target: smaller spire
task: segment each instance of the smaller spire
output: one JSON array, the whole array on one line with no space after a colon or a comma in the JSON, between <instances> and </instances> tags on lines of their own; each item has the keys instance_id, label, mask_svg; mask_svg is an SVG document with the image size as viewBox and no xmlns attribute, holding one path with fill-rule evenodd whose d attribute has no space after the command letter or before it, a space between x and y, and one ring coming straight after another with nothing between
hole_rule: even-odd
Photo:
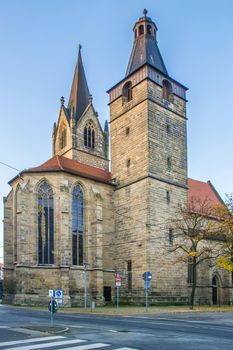
<instances>
[{"instance_id":1,"label":"smaller spire","mask_svg":"<svg viewBox=\"0 0 233 350\"><path fill-rule=\"evenodd\" d=\"M65 100L65 99L62 95L60 99L61 106L64 106Z\"/></svg>"},{"instance_id":2,"label":"smaller spire","mask_svg":"<svg viewBox=\"0 0 233 350\"><path fill-rule=\"evenodd\" d=\"M89 104L92 104L93 98L91 94L88 96L88 100Z\"/></svg>"},{"instance_id":3,"label":"smaller spire","mask_svg":"<svg viewBox=\"0 0 233 350\"><path fill-rule=\"evenodd\" d=\"M56 132L57 126L55 121L54 123L53 126L53 136Z\"/></svg>"},{"instance_id":4,"label":"smaller spire","mask_svg":"<svg viewBox=\"0 0 233 350\"><path fill-rule=\"evenodd\" d=\"M82 60L81 53L81 46L79 43L78 48L78 57L73 79L68 105L68 109L69 109L72 116L72 112L73 113L76 120L77 120L81 117L89 102L88 98L90 94L89 91L86 78Z\"/></svg>"},{"instance_id":5,"label":"smaller spire","mask_svg":"<svg viewBox=\"0 0 233 350\"><path fill-rule=\"evenodd\" d=\"M109 132L108 122L106 119L105 123L104 132L107 133Z\"/></svg>"}]
</instances>

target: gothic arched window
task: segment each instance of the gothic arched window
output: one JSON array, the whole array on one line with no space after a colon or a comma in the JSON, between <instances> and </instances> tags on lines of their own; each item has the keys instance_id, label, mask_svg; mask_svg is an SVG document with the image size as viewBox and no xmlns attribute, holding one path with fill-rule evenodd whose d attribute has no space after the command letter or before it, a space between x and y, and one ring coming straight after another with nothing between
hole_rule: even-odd
<instances>
[{"instance_id":1,"label":"gothic arched window","mask_svg":"<svg viewBox=\"0 0 233 350\"><path fill-rule=\"evenodd\" d=\"M122 91L123 97L125 101L130 101L132 98L132 85L131 81L128 81L123 87Z\"/></svg>"},{"instance_id":2,"label":"gothic arched window","mask_svg":"<svg viewBox=\"0 0 233 350\"><path fill-rule=\"evenodd\" d=\"M60 140L60 149L62 149L66 146L67 142L67 133L65 128L64 128L61 133Z\"/></svg>"},{"instance_id":3,"label":"gothic arched window","mask_svg":"<svg viewBox=\"0 0 233 350\"><path fill-rule=\"evenodd\" d=\"M170 102L173 102L173 99L172 86L170 82L166 80L163 80L163 99Z\"/></svg>"},{"instance_id":4,"label":"gothic arched window","mask_svg":"<svg viewBox=\"0 0 233 350\"><path fill-rule=\"evenodd\" d=\"M38 192L38 264L54 264L54 209L53 192L50 186L44 181L40 186Z\"/></svg>"},{"instance_id":5,"label":"gothic arched window","mask_svg":"<svg viewBox=\"0 0 233 350\"><path fill-rule=\"evenodd\" d=\"M95 132L93 123L91 121L89 122L88 122L84 128L84 146L89 148L94 149L95 147Z\"/></svg>"},{"instance_id":6,"label":"gothic arched window","mask_svg":"<svg viewBox=\"0 0 233 350\"><path fill-rule=\"evenodd\" d=\"M80 186L78 185L74 187L72 195L72 264L75 265L83 265L84 259L84 241L83 236L84 230L83 215L83 193Z\"/></svg>"}]
</instances>

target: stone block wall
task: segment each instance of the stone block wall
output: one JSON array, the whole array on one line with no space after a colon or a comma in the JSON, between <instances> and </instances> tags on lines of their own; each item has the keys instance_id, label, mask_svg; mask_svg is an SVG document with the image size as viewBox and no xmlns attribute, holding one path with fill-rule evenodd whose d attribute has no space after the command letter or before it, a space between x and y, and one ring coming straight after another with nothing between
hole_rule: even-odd
<instances>
[{"instance_id":1,"label":"stone block wall","mask_svg":"<svg viewBox=\"0 0 233 350\"><path fill-rule=\"evenodd\" d=\"M5 245L5 269L6 267L4 294L4 301L20 304L43 304L48 302L48 289L60 289L64 290L65 304L68 306L72 304L81 304L84 286L82 277L84 266L72 266L72 190L76 184L80 184L84 195L84 261L87 265L87 287L89 295L89 299L93 298L99 302L103 302L103 269L112 269L113 259L110 250L104 249L104 245L109 247L114 234L114 222L112 196L113 186L63 173L40 174L24 174L22 179L17 179L13 185L13 190L5 201L5 229L4 233ZM52 186L54 198L54 265L38 265L38 254L37 250L38 238L38 229L37 225L38 213L37 191L40 184L45 180ZM14 230L13 223L17 219L16 232L16 243L14 246Z\"/></svg>"}]
</instances>

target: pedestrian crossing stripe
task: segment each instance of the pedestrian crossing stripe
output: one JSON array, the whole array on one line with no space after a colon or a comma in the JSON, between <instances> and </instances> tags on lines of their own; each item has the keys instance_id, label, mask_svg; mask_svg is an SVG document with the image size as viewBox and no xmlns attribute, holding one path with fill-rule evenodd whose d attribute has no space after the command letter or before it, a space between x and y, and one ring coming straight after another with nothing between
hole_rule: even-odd
<instances>
[{"instance_id":1,"label":"pedestrian crossing stripe","mask_svg":"<svg viewBox=\"0 0 233 350\"><path fill-rule=\"evenodd\" d=\"M60 336L48 336L50 337L45 337L33 338L24 340L12 341L4 342L0 342L0 349L3 346L8 346L20 344L37 342L41 342L51 340L63 339L66 337Z\"/></svg>"},{"instance_id":2,"label":"pedestrian crossing stripe","mask_svg":"<svg viewBox=\"0 0 233 350\"><path fill-rule=\"evenodd\" d=\"M58 349L61 350L89 350L93 349L94 350L100 348L112 346L110 344L100 343L94 343L96 344L91 344L83 345L75 347L66 348Z\"/></svg>"},{"instance_id":3,"label":"pedestrian crossing stripe","mask_svg":"<svg viewBox=\"0 0 233 350\"><path fill-rule=\"evenodd\" d=\"M3 349L2 347L4 346L4 350L30 350L50 348L59 347L60 350L92 350L109 347L113 348L113 345L104 343L100 343L76 345L78 344L87 342L87 340L79 339L69 339L63 336L50 336L48 337L44 337L13 341L5 342L0 342L0 350ZM138 349L126 347L121 347L114 350L136 350ZM72 347L66 347L72 344ZM16 345L22 345L24 346L15 346ZM61 346L66 346L64 347L60 348ZM29 344L25 346L24 344Z\"/></svg>"},{"instance_id":4,"label":"pedestrian crossing stripe","mask_svg":"<svg viewBox=\"0 0 233 350\"><path fill-rule=\"evenodd\" d=\"M40 344L28 345L20 347L18 347L8 348L10 350L29 350L42 349L47 348L53 346L53 347L56 346L67 345L81 343L86 342L86 340L76 339L72 339L70 340L66 340L46 343ZM5 348L5 350L7 350L7 348Z\"/></svg>"}]
</instances>

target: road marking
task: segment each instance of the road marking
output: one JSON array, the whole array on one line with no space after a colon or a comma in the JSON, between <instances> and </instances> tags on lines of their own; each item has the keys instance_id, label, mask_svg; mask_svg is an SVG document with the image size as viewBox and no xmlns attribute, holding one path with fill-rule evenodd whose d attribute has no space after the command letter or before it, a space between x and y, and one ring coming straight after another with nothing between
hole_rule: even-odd
<instances>
[{"instance_id":1,"label":"road marking","mask_svg":"<svg viewBox=\"0 0 233 350\"><path fill-rule=\"evenodd\" d=\"M51 340L63 339L66 337L60 336L51 336L47 337L33 338L31 338L31 339L15 341L1 342L0 343L0 347L5 346L7 346L21 344L27 343L40 342Z\"/></svg>"},{"instance_id":2,"label":"road marking","mask_svg":"<svg viewBox=\"0 0 233 350\"><path fill-rule=\"evenodd\" d=\"M70 340L65 340L57 342L51 342L43 344L39 344L29 345L21 347L8 348L10 350L27 350L42 349L50 347L65 345L81 343L82 342L86 342L86 340L74 339ZM5 350L7 350L7 348L5 348Z\"/></svg>"},{"instance_id":3,"label":"road marking","mask_svg":"<svg viewBox=\"0 0 233 350\"><path fill-rule=\"evenodd\" d=\"M114 333L118 333L118 331L116 330L107 330L110 332Z\"/></svg>"},{"instance_id":4,"label":"road marking","mask_svg":"<svg viewBox=\"0 0 233 350\"><path fill-rule=\"evenodd\" d=\"M98 348L107 347L111 346L110 344L100 343L96 343L94 344L82 345L80 346L68 348L58 349L61 350L89 350L93 349L94 350Z\"/></svg>"},{"instance_id":5,"label":"road marking","mask_svg":"<svg viewBox=\"0 0 233 350\"><path fill-rule=\"evenodd\" d=\"M7 329L11 327L8 326L0 326L0 329Z\"/></svg>"},{"instance_id":6,"label":"road marking","mask_svg":"<svg viewBox=\"0 0 233 350\"><path fill-rule=\"evenodd\" d=\"M124 348L118 348L114 350L139 350L135 348L122 347Z\"/></svg>"},{"instance_id":7,"label":"road marking","mask_svg":"<svg viewBox=\"0 0 233 350\"><path fill-rule=\"evenodd\" d=\"M65 325L67 324L63 325L67 327L78 328L84 328L84 326L74 325Z\"/></svg>"}]
</instances>

